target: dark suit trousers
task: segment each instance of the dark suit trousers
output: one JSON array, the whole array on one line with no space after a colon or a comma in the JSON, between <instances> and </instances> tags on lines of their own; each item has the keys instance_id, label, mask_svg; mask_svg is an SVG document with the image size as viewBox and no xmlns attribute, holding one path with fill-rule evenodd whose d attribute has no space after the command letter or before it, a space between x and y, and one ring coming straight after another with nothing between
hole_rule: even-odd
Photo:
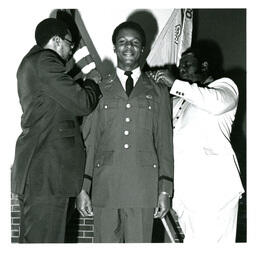
<instances>
[{"instance_id":1,"label":"dark suit trousers","mask_svg":"<svg viewBox=\"0 0 256 253\"><path fill-rule=\"evenodd\" d=\"M21 213L20 240L21 243L63 243L65 240L65 236L67 216L69 202L69 198L63 197L58 197L50 195L38 196L31 196L28 192L30 191L25 191L24 197L20 199Z\"/></svg>"},{"instance_id":2,"label":"dark suit trousers","mask_svg":"<svg viewBox=\"0 0 256 253\"><path fill-rule=\"evenodd\" d=\"M93 207L94 217L94 229L95 242L102 243L149 243L152 241L153 219L154 208L124 208L118 209Z\"/></svg>"}]
</instances>

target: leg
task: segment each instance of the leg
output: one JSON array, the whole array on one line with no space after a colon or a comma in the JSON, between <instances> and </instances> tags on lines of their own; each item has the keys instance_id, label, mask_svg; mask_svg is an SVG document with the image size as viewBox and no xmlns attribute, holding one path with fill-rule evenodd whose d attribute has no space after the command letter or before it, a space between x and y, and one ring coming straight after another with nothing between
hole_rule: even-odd
<instances>
[{"instance_id":1,"label":"leg","mask_svg":"<svg viewBox=\"0 0 256 253\"><path fill-rule=\"evenodd\" d=\"M20 209L20 230L19 243L23 243L24 241L24 230L25 232L24 223L24 197L23 195L18 197L19 201Z\"/></svg>"},{"instance_id":2,"label":"leg","mask_svg":"<svg viewBox=\"0 0 256 253\"><path fill-rule=\"evenodd\" d=\"M66 222L65 241L67 243L74 243L78 242L78 237L79 225L77 221L79 218L79 213L76 208L75 203L76 199L75 197L71 197L70 199L69 197L69 202L68 206Z\"/></svg>"},{"instance_id":3,"label":"leg","mask_svg":"<svg viewBox=\"0 0 256 253\"><path fill-rule=\"evenodd\" d=\"M23 200L21 222L21 242L26 243L51 243L56 242L63 243L65 239L65 232L67 213L68 206L69 200L68 198L48 196L40 196L31 198L29 195L25 195Z\"/></svg>"},{"instance_id":4,"label":"leg","mask_svg":"<svg viewBox=\"0 0 256 253\"><path fill-rule=\"evenodd\" d=\"M120 209L105 208L93 207L94 217L94 238L96 243L119 243L123 242L123 233L122 222L121 222L123 214Z\"/></svg>"},{"instance_id":5,"label":"leg","mask_svg":"<svg viewBox=\"0 0 256 253\"><path fill-rule=\"evenodd\" d=\"M213 243L222 242L226 242L235 243L236 231L237 219L238 205L238 201L239 197L236 197L230 201L218 212L213 212L205 207L198 212L191 212L185 209L182 214L179 218L179 222L182 229L185 235L184 242L188 243L190 242L195 243L206 242Z\"/></svg>"},{"instance_id":6,"label":"leg","mask_svg":"<svg viewBox=\"0 0 256 253\"><path fill-rule=\"evenodd\" d=\"M152 242L153 221L153 217L154 209L152 208L124 208L124 234L125 242L128 243L148 243Z\"/></svg>"},{"instance_id":7,"label":"leg","mask_svg":"<svg viewBox=\"0 0 256 253\"><path fill-rule=\"evenodd\" d=\"M236 197L227 204L219 214L218 216L217 223L219 233L218 234L218 242L224 243L228 242L229 243L235 243L236 237L237 225L238 205L239 201L239 197Z\"/></svg>"}]
</instances>

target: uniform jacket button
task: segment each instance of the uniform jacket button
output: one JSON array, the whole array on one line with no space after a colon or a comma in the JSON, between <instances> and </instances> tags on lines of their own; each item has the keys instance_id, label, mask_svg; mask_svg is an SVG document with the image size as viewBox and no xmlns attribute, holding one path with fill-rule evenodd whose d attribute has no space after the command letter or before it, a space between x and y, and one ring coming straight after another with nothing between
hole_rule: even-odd
<instances>
[{"instance_id":1,"label":"uniform jacket button","mask_svg":"<svg viewBox=\"0 0 256 253\"><path fill-rule=\"evenodd\" d=\"M129 144L124 144L124 148L127 149L129 148Z\"/></svg>"}]
</instances>

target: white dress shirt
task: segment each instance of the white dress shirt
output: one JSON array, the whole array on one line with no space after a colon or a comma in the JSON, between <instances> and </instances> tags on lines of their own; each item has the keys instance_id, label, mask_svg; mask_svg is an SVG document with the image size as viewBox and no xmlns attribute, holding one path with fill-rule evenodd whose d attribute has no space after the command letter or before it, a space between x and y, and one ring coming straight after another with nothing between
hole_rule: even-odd
<instances>
[{"instance_id":1,"label":"white dress shirt","mask_svg":"<svg viewBox=\"0 0 256 253\"><path fill-rule=\"evenodd\" d=\"M125 71L117 67L116 70L117 75L120 80L121 83L125 91L126 91L126 81L128 77L128 76L124 74L125 72ZM140 67L135 68L137 69L132 70L132 74L131 76L133 79L133 87L135 87L136 83L138 80L141 74L141 72Z\"/></svg>"}]
</instances>

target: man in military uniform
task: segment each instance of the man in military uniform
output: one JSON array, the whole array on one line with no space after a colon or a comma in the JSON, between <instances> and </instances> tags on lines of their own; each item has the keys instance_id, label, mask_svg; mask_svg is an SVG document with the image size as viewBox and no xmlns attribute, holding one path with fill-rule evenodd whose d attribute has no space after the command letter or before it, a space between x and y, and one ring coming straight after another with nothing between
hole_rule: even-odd
<instances>
[{"instance_id":1,"label":"man in military uniform","mask_svg":"<svg viewBox=\"0 0 256 253\"><path fill-rule=\"evenodd\" d=\"M173 192L173 166L172 127L171 123L172 113L170 99L166 85L158 85L144 73L142 73L139 64L145 43L145 34L141 27L133 22L124 22L115 29L112 38L117 59L117 67L115 72L103 81L101 88L103 96L94 112L85 119L83 131L87 153L87 158L83 188L77 200L77 207L82 215L94 215L95 235L95 242L151 242L153 222L153 218L161 218L167 213L170 207L170 198ZM92 205L89 196L90 187L92 192Z\"/></svg>"}]
</instances>

